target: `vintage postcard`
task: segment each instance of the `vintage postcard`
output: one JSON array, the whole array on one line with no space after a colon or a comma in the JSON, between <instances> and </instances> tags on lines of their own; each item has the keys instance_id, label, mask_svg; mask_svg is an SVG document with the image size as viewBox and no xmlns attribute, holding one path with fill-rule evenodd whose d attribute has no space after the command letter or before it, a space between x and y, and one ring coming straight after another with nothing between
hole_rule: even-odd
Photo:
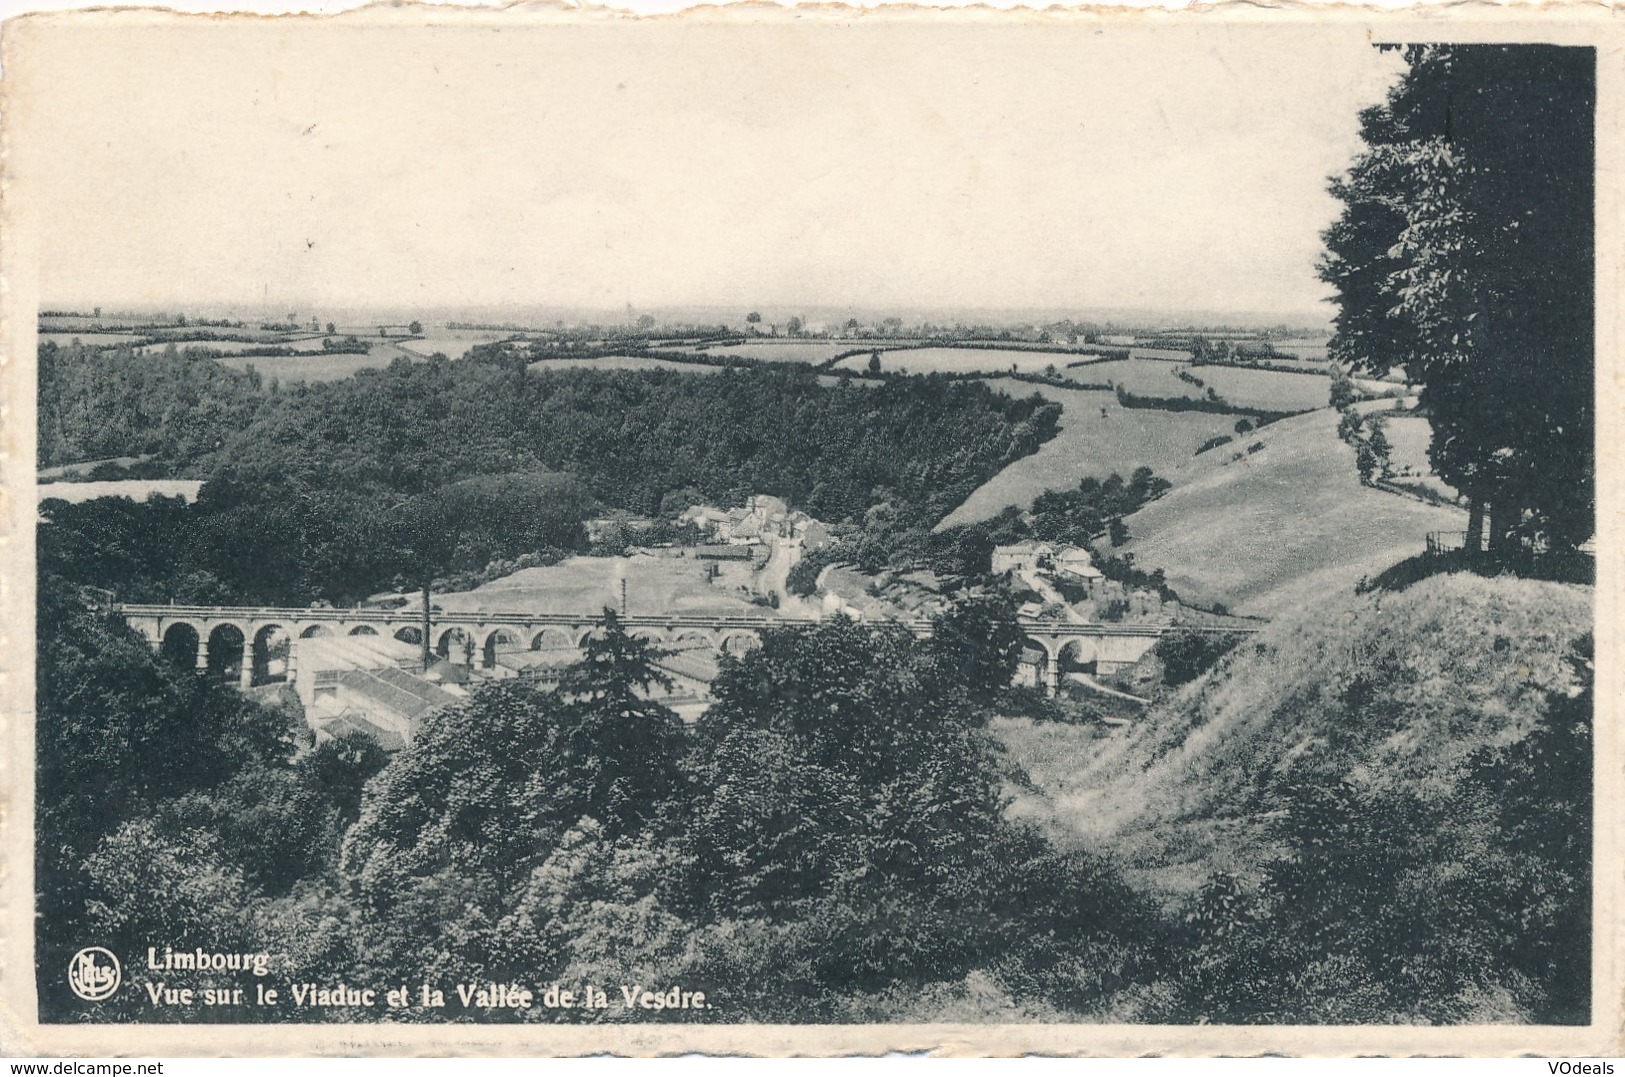
<instances>
[{"instance_id":1,"label":"vintage postcard","mask_svg":"<svg viewBox=\"0 0 1625 1077\"><path fill-rule=\"evenodd\" d=\"M600 10L378 7L331 18L197 17L131 9L21 17L4 26L3 303L4 1050L14 1054L850 1054L1613 1054L1621 1051L1618 475L1621 32L1603 6L1386 11L1336 7L1168 12L703 9L661 19Z\"/></svg>"}]
</instances>

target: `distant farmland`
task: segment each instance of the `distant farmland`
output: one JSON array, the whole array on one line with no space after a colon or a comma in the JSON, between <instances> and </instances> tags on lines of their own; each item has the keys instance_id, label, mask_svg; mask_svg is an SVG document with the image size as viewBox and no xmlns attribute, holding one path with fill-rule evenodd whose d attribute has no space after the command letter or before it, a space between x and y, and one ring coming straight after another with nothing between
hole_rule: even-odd
<instances>
[{"instance_id":1,"label":"distant farmland","mask_svg":"<svg viewBox=\"0 0 1625 1077\"><path fill-rule=\"evenodd\" d=\"M845 341L793 341L753 340L739 345L711 345L702 351L690 348L671 349L716 358L739 357L771 362L809 363L814 364L826 361L836 355L865 345L861 342Z\"/></svg>"},{"instance_id":2,"label":"distant farmland","mask_svg":"<svg viewBox=\"0 0 1625 1077\"><path fill-rule=\"evenodd\" d=\"M1239 367L1205 365L1188 369L1190 374L1200 379L1231 404L1274 411L1306 411L1329 406L1330 379L1325 375L1250 369Z\"/></svg>"},{"instance_id":3,"label":"distant farmland","mask_svg":"<svg viewBox=\"0 0 1625 1077\"><path fill-rule=\"evenodd\" d=\"M1196 398L1206 396L1203 388L1175 377L1175 372L1182 365L1159 360L1131 358L1090 364L1066 370L1065 374L1075 380L1090 383L1108 383L1121 386L1134 394L1163 397L1186 396ZM1194 373L1205 380L1205 368Z\"/></svg>"},{"instance_id":4,"label":"distant farmland","mask_svg":"<svg viewBox=\"0 0 1625 1077\"><path fill-rule=\"evenodd\" d=\"M1110 392L1060 389L989 378L990 387L1019 396L1034 391L1063 405L1059 433L1032 455L1016 461L971 494L939 527L967 524L992 517L1009 505L1025 508L1042 492L1074 488L1084 476L1104 477L1115 471L1127 478L1136 466L1147 466L1176 483L1181 481L1181 470L1193 465L1193 453L1204 442L1219 435L1233 435L1237 416L1122 408Z\"/></svg>"},{"instance_id":5,"label":"distant farmland","mask_svg":"<svg viewBox=\"0 0 1625 1077\"><path fill-rule=\"evenodd\" d=\"M1063 372L1067 363L1082 358L1074 353L1041 351L1021 349L998 349L932 347L881 352L882 372L906 372L910 374L947 373L984 373L995 374L1003 372L1041 373L1050 365ZM871 354L865 353L842 360L835 368L857 371L867 370Z\"/></svg>"},{"instance_id":6,"label":"distant farmland","mask_svg":"<svg viewBox=\"0 0 1625 1077\"><path fill-rule=\"evenodd\" d=\"M1328 356L1328 339L1289 339L1272 342L1275 349L1280 353L1306 360L1324 362Z\"/></svg>"},{"instance_id":7,"label":"distant farmland","mask_svg":"<svg viewBox=\"0 0 1625 1077\"><path fill-rule=\"evenodd\" d=\"M161 354L172 346L180 353L189 349L208 350L229 354L240 353L248 350L272 347L286 348L304 354L324 354L323 337L307 338L263 340L251 342L218 340L181 340L156 342L140 349L145 354ZM267 359L276 357L261 356Z\"/></svg>"},{"instance_id":8,"label":"distant farmland","mask_svg":"<svg viewBox=\"0 0 1625 1077\"><path fill-rule=\"evenodd\" d=\"M121 333L73 332L42 332L37 335L40 344L55 343L59 346L66 346L77 342L87 346L116 345L122 343L132 343L138 338L131 334Z\"/></svg>"},{"instance_id":9,"label":"distant farmland","mask_svg":"<svg viewBox=\"0 0 1625 1077\"><path fill-rule=\"evenodd\" d=\"M252 366L265 380L276 378L282 382L302 381L310 383L341 380L361 370L386 368L395 358L403 356L421 362L421 357L413 356L392 345L374 345L367 354L319 354L288 356L227 356L216 360L220 365L240 371Z\"/></svg>"},{"instance_id":10,"label":"distant farmland","mask_svg":"<svg viewBox=\"0 0 1625 1077\"><path fill-rule=\"evenodd\" d=\"M476 346L514 338L517 334L495 330L445 330L437 329L420 339L401 341L398 345L406 350L425 357L438 353L443 354L452 359L461 359Z\"/></svg>"},{"instance_id":11,"label":"distant farmland","mask_svg":"<svg viewBox=\"0 0 1625 1077\"><path fill-rule=\"evenodd\" d=\"M702 374L714 374L723 367L636 356L606 356L593 358L573 357L540 360L530 363L528 369L534 372L575 369L621 370L669 370L683 373Z\"/></svg>"}]
</instances>

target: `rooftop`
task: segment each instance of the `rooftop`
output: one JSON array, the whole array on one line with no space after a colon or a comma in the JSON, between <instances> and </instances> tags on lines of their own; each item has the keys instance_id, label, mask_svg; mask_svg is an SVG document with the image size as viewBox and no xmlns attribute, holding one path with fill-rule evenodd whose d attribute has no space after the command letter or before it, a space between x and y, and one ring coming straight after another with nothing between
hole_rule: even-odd
<instances>
[{"instance_id":1,"label":"rooftop","mask_svg":"<svg viewBox=\"0 0 1625 1077\"><path fill-rule=\"evenodd\" d=\"M456 701L456 697L418 677L395 668L385 668L373 670L349 670L338 678L339 687L351 690L378 703L390 711L408 719L415 718Z\"/></svg>"}]
</instances>

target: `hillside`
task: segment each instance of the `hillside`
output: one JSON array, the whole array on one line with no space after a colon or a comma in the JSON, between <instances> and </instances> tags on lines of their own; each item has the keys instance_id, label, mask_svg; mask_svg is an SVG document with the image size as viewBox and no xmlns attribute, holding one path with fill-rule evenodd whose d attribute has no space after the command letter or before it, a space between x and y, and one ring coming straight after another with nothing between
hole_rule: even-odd
<instances>
[{"instance_id":1,"label":"hillside","mask_svg":"<svg viewBox=\"0 0 1625 1077\"><path fill-rule=\"evenodd\" d=\"M668 614L777 616L773 612L708 581L705 563L689 558L655 557L643 554L621 558L576 556L555 565L522 569L469 591L437 594L434 601L447 611L521 612L539 610L596 615L606 607L620 608L623 579L628 613L635 616Z\"/></svg>"},{"instance_id":2,"label":"hillside","mask_svg":"<svg viewBox=\"0 0 1625 1077\"><path fill-rule=\"evenodd\" d=\"M1012 811L1040 823L1063 843L1114 854L1151 889L1173 899L1190 893L1217 870L1247 877L1280 848L1280 818L1296 783L1351 787L1367 799L1442 802L1451 796L1472 753L1520 740L1545 713L1553 696L1568 698L1576 680L1567 658L1577 638L1592 630L1592 593L1587 587L1456 574L1427 580L1403 592L1357 596L1272 624L1208 673L1129 728L1106 737L1089 736L1076 727L1005 720L997 730L1037 787L1017 797Z\"/></svg>"},{"instance_id":3,"label":"hillside","mask_svg":"<svg viewBox=\"0 0 1625 1077\"><path fill-rule=\"evenodd\" d=\"M1464 529L1465 511L1434 506L1360 484L1351 449L1336 437L1337 413L1323 409L1273 424L1202 455L1175 476L1175 489L1127 519L1131 540L1119 552L1132 553L1142 569L1162 568L1182 598L1202 604L1222 602L1236 612L1266 616L1286 615L1329 594L1347 593L1361 576L1373 575L1402 559L1422 551L1427 531ZM1247 448L1260 442L1264 447L1248 454Z\"/></svg>"}]
</instances>

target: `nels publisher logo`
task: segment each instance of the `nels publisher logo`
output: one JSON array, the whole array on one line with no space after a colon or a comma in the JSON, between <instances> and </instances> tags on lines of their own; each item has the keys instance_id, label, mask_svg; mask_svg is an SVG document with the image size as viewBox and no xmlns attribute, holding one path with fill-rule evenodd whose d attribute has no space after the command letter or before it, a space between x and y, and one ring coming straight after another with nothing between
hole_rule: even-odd
<instances>
[{"instance_id":1,"label":"nels publisher logo","mask_svg":"<svg viewBox=\"0 0 1625 1077\"><path fill-rule=\"evenodd\" d=\"M77 952L70 961L67 976L68 985L75 995L86 1001L101 1001L113 995L120 985L122 976L119 962L114 954L102 947L87 947Z\"/></svg>"}]
</instances>

